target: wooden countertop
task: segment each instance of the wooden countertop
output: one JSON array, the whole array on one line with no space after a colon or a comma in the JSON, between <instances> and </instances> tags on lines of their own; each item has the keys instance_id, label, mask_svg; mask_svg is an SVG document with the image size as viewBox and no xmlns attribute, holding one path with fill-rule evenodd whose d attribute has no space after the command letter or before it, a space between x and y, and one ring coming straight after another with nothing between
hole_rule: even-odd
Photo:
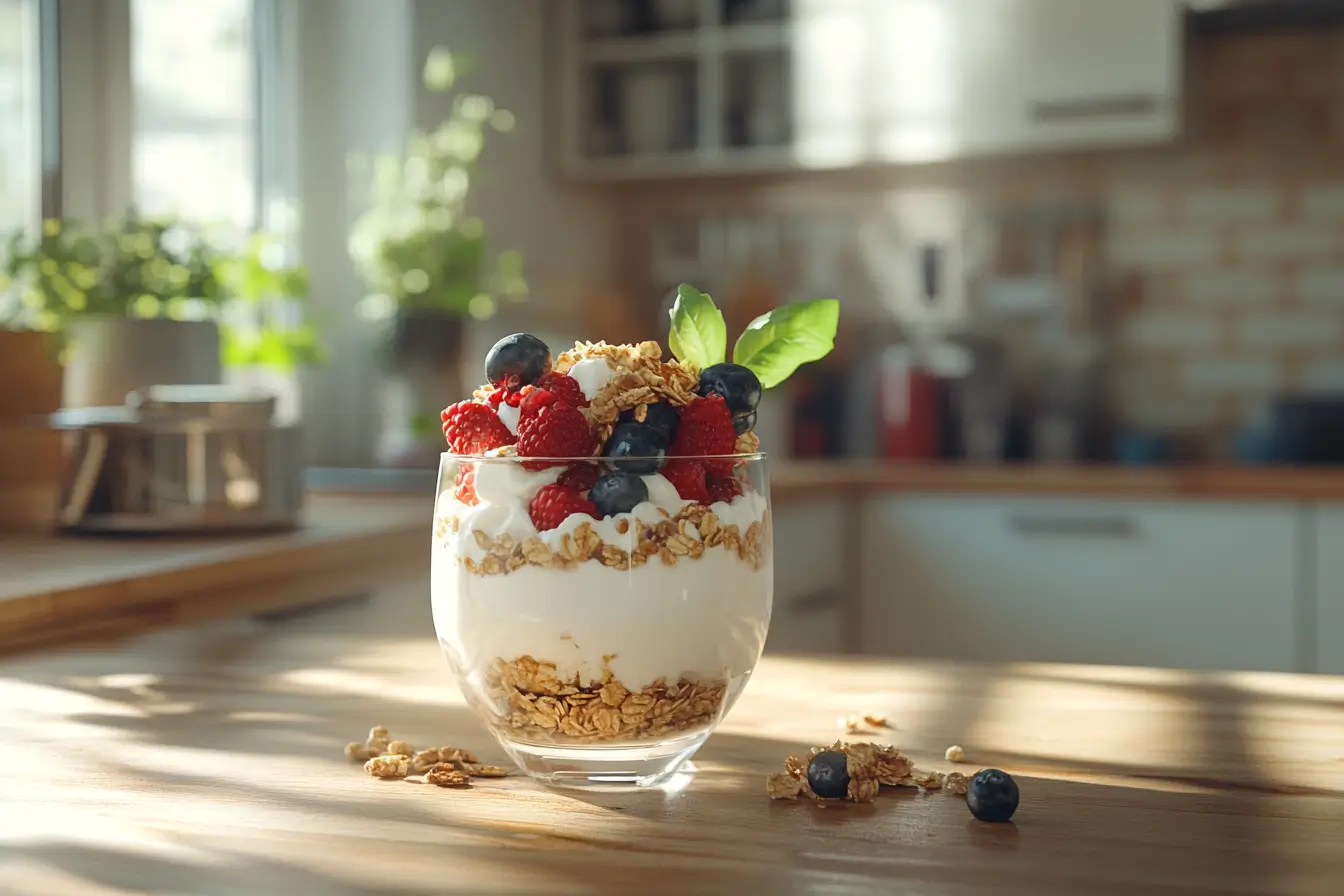
<instances>
[{"instance_id":1,"label":"wooden countertop","mask_svg":"<svg viewBox=\"0 0 1344 896\"><path fill-rule=\"evenodd\" d=\"M101 640L150 628L234 615L275 611L283 607L364 592L399 563L422 564L430 535L431 503L422 495L317 495L309 496L303 527L294 531L265 535L110 537L6 536L0 539L0 655L47 645L90 639Z\"/></svg>"},{"instance_id":2,"label":"wooden countertop","mask_svg":"<svg viewBox=\"0 0 1344 896\"><path fill-rule=\"evenodd\" d=\"M771 466L772 497L780 502L840 494L850 496L886 491L947 493L973 495L992 494L1187 500L1235 500L1344 501L1344 468L1163 467L1159 468L1016 466L980 466L949 464L903 464L863 461L783 462Z\"/></svg>"},{"instance_id":3,"label":"wooden countertop","mask_svg":"<svg viewBox=\"0 0 1344 896\"><path fill-rule=\"evenodd\" d=\"M684 774L665 790L611 793L548 790L521 778L484 782L460 792L368 778L341 756L342 745L376 723L417 744L461 744L496 762L505 758L461 701L433 637L423 572L390 583L370 602L280 621L237 620L153 635L124 649L0 663L0 717L5 720L7 761L0 766L8 823L0 825L0 881L14 893L188 892L193 894L346 893L871 893L1338 894L1344 885L1344 679L1262 674L1229 675L1045 665L1003 667L813 658L766 658L734 711ZM1024 800L1013 824L989 826L972 820L962 801L945 793L885 792L874 805L826 808L767 800L762 781L787 755L836 737L836 716L873 711L887 714L895 730L880 732L928 768L947 770L943 749L960 742L971 766L1001 766L1018 777Z\"/></svg>"}]
</instances>

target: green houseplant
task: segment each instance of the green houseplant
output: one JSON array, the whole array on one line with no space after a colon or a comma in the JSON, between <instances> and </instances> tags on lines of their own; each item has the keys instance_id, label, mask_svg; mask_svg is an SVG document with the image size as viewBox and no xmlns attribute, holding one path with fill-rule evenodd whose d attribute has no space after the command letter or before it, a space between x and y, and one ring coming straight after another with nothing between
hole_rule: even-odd
<instances>
[{"instance_id":1,"label":"green houseplant","mask_svg":"<svg viewBox=\"0 0 1344 896\"><path fill-rule=\"evenodd\" d=\"M255 234L239 247L230 248L221 236L174 218L130 215L93 228L75 220L49 219L37 233L17 232L8 239L0 269L0 326L46 332L66 365L65 405L120 403L127 390L154 382L207 383L220 381L221 365L286 367L321 360L322 348L302 308L308 291L306 270L285 260L282 242L272 234Z\"/></svg>"},{"instance_id":2,"label":"green houseplant","mask_svg":"<svg viewBox=\"0 0 1344 896\"><path fill-rule=\"evenodd\" d=\"M432 130L411 132L405 153L355 160L355 169L368 204L351 229L348 249L369 291L359 307L363 317L386 323L389 337L383 343L387 368L403 394L401 420L389 420L391 445L381 453L412 462L434 446L437 435L437 415L446 397L463 393L460 370L465 320L494 317L501 301L521 301L528 295L519 252L490 253L483 222L468 212L469 194L478 176L477 163L489 134L512 131L514 117L483 94L453 89L458 82L460 61L442 48L430 53L422 74L427 91L445 95L449 102L448 116Z\"/></svg>"}]
</instances>

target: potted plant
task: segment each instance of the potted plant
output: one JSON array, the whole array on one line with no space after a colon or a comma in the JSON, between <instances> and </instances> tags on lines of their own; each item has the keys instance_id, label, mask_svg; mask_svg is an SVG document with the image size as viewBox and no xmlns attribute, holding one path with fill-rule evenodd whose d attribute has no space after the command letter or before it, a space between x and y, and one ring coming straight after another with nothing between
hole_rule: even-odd
<instances>
[{"instance_id":1,"label":"potted plant","mask_svg":"<svg viewBox=\"0 0 1344 896\"><path fill-rule=\"evenodd\" d=\"M394 418L386 422L381 454L387 463L411 463L437 456L438 412L448 397L465 392L460 371L465 319L485 320L495 315L500 301L525 300L527 292L520 253L508 250L492 257L488 250L483 223L468 212L468 200L487 133L511 131L514 118L485 95L464 91L452 93L457 74L454 56L436 49L425 62L424 83L431 92L451 94L450 114L433 131L411 133L405 153L366 160L368 207L352 227L348 249L370 292L359 307L364 318L386 321L385 361L394 383Z\"/></svg>"},{"instance_id":2,"label":"potted plant","mask_svg":"<svg viewBox=\"0 0 1344 896\"><path fill-rule=\"evenodd\" d=\"M10 238L0 271L0 325L47 332L65 366L63 404L68 408L122 403L128 391L159 383L200 384L221 382L223 363L285 365L318 357L317 338L304 321L301 304L307 293L306 273L273 251L279 244L267 234L254 235L240 250L229 250L220 238L210 239L204 230L171 217L150 218L131 215L96 229L66 218L46 220L38 233L17 232Z\"/></svg>"}]
</instances>

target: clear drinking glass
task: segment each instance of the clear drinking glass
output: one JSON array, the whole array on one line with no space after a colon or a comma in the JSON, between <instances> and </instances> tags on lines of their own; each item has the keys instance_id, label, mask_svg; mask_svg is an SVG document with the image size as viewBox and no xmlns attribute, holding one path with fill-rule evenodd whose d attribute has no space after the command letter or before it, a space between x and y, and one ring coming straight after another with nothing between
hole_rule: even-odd
<instances>
[{"instance_id":1,"label":"clear drinking glass","mask_svg":"<svg viewBox=\"0 0 1344 896\"><path fill-rule=\"evenodd\" d=\"M742 691L764 647L773 599L772 539L768 485L763 454L691 459L734 481L706 501L688 501L644 459L470 457L442 455L434 523L431 591L435 630L466 699L514 761L530 775L555 784L655 783L665 781L702 745ZM528 508L539 488L558 480L583 484L612 469L640 475L648 497L629 512L599 520L576 512L554 529L537 531Z\"/></svg>"}]
</instances>

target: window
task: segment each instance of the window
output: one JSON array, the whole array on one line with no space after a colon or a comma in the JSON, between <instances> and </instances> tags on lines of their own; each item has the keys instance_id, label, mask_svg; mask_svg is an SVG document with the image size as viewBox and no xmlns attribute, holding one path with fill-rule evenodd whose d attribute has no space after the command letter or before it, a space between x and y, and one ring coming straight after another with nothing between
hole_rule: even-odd
<instances>
[{"instance_id":1,"label":"window","mask_svg":"<svg viewBox=\"0 0 1344 896\"><path fill-rule=\"evenodd\" d=\"M253 0L131 0L131 40L134 122L132 137L132 198L138 210L148 214L171 213L196 221L228 223L243 230L253 227L258 221L258 113Z\"/></svg>"},{"instance_id":2,"label":"window","mask_svg":"<svg viewBox=\"0 0 1344 896\"><path fill-rule=\"evenodd\" d=\"M41 101L39 55L40 38L38 0L0 0L0 234L6 234L18 228L33 226L40 221L42 172L41 155Z\"/></svg>"}]
</instances>

